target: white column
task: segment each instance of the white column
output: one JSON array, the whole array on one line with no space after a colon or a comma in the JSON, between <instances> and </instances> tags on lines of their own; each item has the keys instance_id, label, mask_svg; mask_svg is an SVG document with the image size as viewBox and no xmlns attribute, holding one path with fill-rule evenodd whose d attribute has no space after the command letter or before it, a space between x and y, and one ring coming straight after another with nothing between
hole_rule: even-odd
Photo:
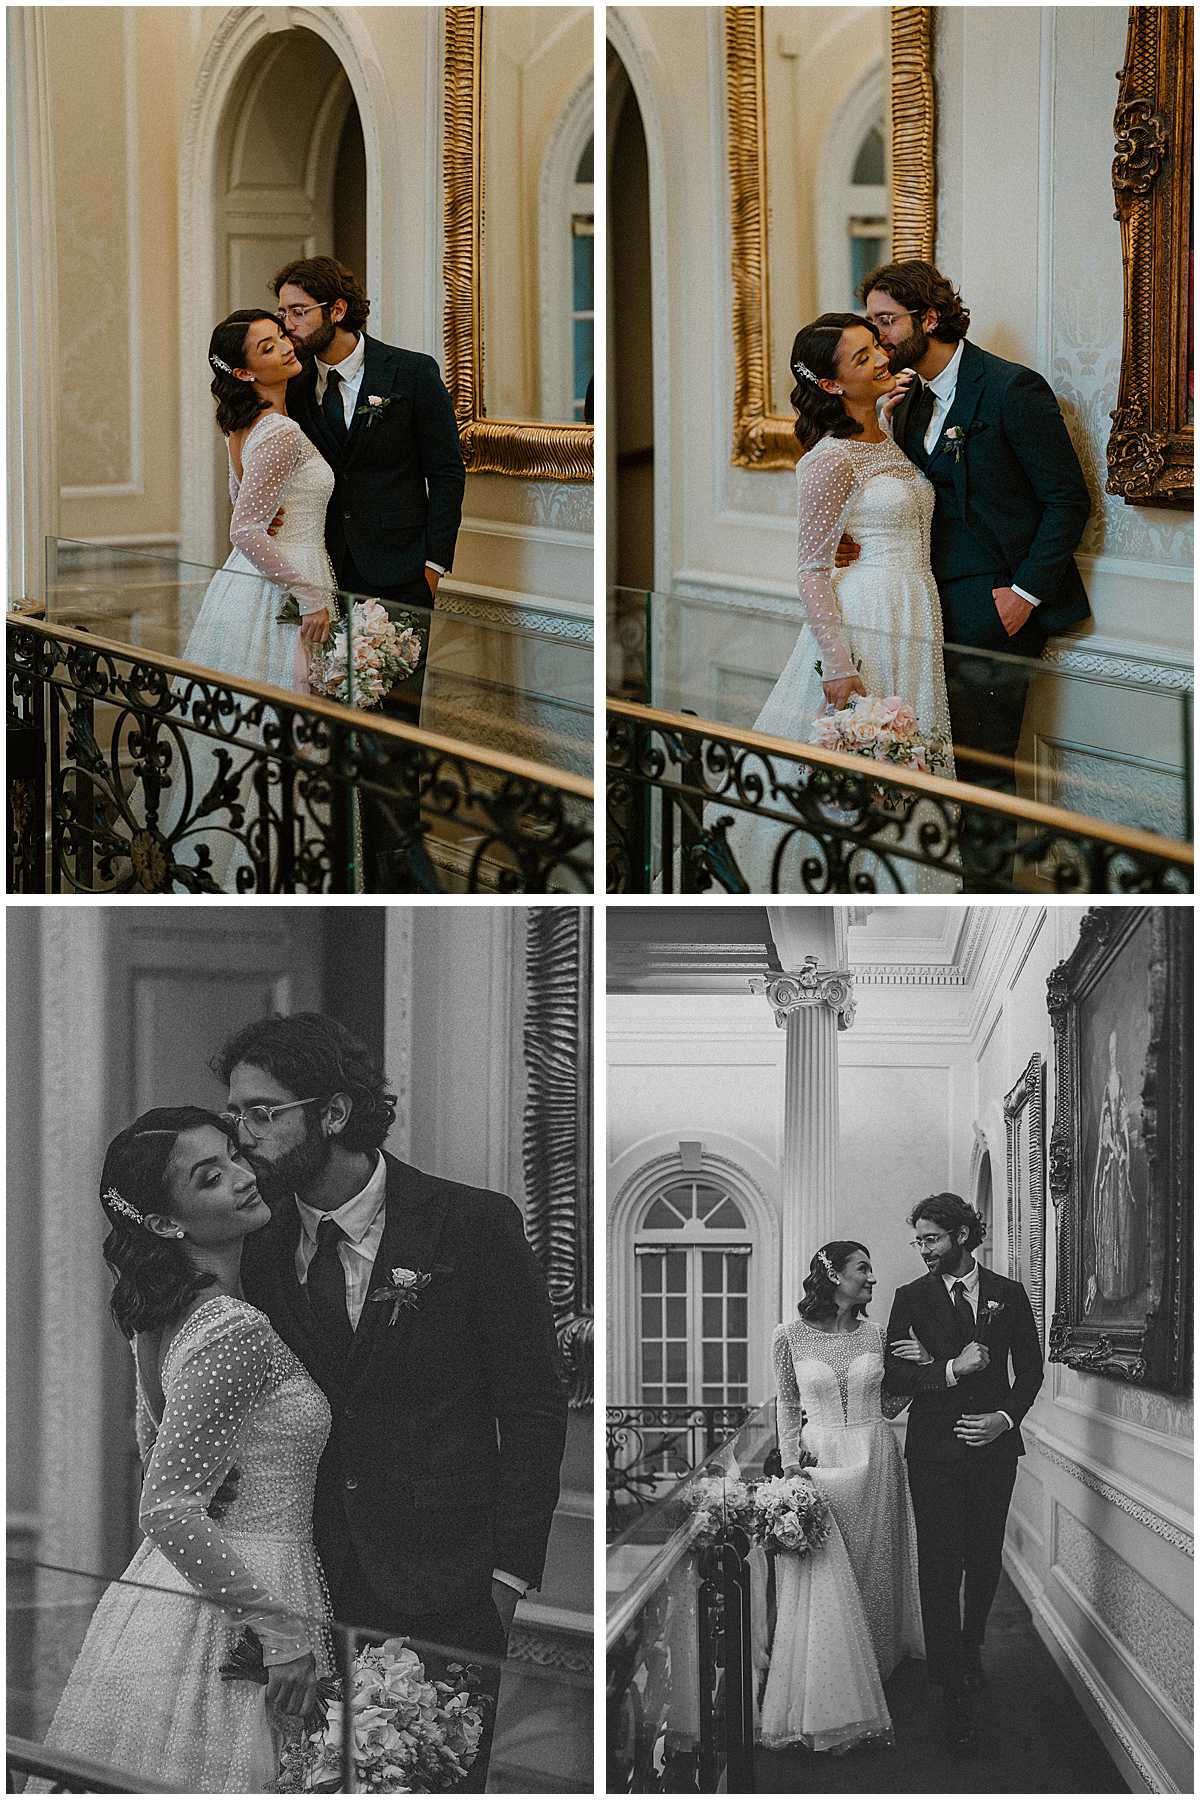
<instances>
[{"instance_id":1,"label":"white column","mask_svg":"<svg viewBox=\"0 0 1200 1800\"><path fill-rule=\"evenodd\" d=\"M854 1009L849 972L821 968L816 957L809 954L796 972L752 980L753 990L765 994L774 1011L777 1025L786 1031L783 1152L781 1175L782 1251L782 1293L784 1317L789 1317L814 1251L832 1238L838 1189L839 1122L837 1036L853 1022Z\"/></svg>"},{"instance_id":2,"label":"white column","mask_svg":"<svg viewBox=\"0 0 1200 1800\"><path fill-rule=\"evenodd\" d=\"M9 242L8 267L8 559L9 603L44 598L44 537L59 533L58 403L58 322L50 90L44 8L18 6L7 10L8 192Z\"/></svg>"}]
</instances>

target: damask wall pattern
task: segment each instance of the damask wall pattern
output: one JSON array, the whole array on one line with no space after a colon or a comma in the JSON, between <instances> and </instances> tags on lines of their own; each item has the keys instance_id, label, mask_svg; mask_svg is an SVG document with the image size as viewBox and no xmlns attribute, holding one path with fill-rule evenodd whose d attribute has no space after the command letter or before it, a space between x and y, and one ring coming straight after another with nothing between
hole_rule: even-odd
<instances>
[{"instance_id":1,"label":"damask wall pattern","mask_svg":"<svg viewBox=\"0 0 1200 1800\"><path fill-rule=\"evenodd\" d=\"M1134 1659L1187 1720L1193 1709L1192 1626L1186 1615L1069 1511L1060 1506L1056 1514L1056 1565Z\"/></svg>"}]
</instances>

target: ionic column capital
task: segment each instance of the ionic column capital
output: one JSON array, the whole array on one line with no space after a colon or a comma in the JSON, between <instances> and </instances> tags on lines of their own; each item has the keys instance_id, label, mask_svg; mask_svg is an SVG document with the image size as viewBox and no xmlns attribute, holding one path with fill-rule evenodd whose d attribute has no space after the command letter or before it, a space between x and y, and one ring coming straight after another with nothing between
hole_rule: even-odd
<instances>
[{"instance_id":1,"label":"ionic column capital","mask_svg":"<svg viewBox=\"0 0 1200 1800\"><path fill-rule=\"evenodd\" d=\"M838 1030L845 1030L853 1023L855 1008L850 971L820 969L816 956L806 956L800 970L766 977L751 977L751 990L765 995L774 1011L777 1026L783 1027L790 1015L799 1011L826 1007L836 1016Z\"/></svg>"}]
</instances>

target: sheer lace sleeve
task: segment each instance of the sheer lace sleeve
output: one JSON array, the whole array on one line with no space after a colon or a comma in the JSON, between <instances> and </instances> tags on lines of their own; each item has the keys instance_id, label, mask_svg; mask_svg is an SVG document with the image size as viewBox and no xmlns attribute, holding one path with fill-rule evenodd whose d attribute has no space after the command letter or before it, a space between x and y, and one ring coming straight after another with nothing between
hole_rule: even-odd
<instances>
[{"instance_id":1,"label":"sheer lace sleeve","mask_svg":"<svg viewBox=\"0 0 1200 1800\"><path fill-rule=\"evenodd\" d=\"M230 531L231 541L267 579L290 590L302 615L332 606L330 593L304 580L281 547L269 535L268 528L280 506L286 486L306 453L307 440L295 420L278 417L255 427L243 446L243 477L236 495Z\"/></svg>"},{"instance_id":2,"label":"sheer lace sleeve","mask_svg":"<svg viewBox=\"0 0 1200 1800\"><path fill-rule=\"evenodd\" d=\"M883 1417L889 1420L898 1417L910 1403L911 1396L892 1392L884 1385L881 1389L881 1405ZM884 1360L886 1369L887 1335L883 1327L876 1324L876 1328L879 1338L880 1353Z\"/></svg>"},{"instance_id":3,"label":"sheer lace sleeve","mask_svg":"<svg viewBox=\"0 0 1200 1800\"><path fill-rule=\"evenodd\" d=\"M823 445L837 443L828 439L802 458L797 466L798 518L797 576L799 596L822 653L822 679L826 681L854 673L854 666L844 632L832 577L834 555L853 490L853 466L847 453Z\"/></svg>"},{"instance_id":4,"label":"sheer lace sleeve","mask_svg":"<svg viewBox=\"0 0 1200 1800\"><path fill-rule=\"evenodd\" d=\"M264 1318L253 1309L234 1302L212 1314L179 1345L170 1347L164 1368L165 1411L145 1476L139 1518L144 1533L194 1588L260 1636L267 1665L296 1658L312 1647L299 1621L290 1619L237 1555L206 1509L232 1465L240 1434L272 1371L272 1334Z\"/></svg>"},{"instance_id":5,"label":"sheer lace sleeve","mask_svg":"<svg viewBox=\"0 0 1200 1800\"><path fill-rule=\"evenodd\" d=\"M798 1462L803 1421L803 1412L787 1330L782 1324L775 1328L772 1341L772 1356L777 1382L777 1429L781 1459L784 1466Z\"/></svg>"}]
</instances>

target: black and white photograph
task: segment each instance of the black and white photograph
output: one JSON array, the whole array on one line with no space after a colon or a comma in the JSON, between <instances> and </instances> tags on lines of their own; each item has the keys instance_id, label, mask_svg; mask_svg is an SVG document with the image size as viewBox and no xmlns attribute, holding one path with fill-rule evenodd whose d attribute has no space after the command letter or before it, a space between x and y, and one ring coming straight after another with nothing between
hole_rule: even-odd
<instances>
[{"instance_id":1,"label":"black and white photograph","mask_svg":"<svg viewBox=\"0 0 1200 1800\"><path fill-rule=\"evenodd\" d=\"M11 834L8 892L167 895L592 892L594 22L591 6L50 6L8 8L8 470Z\"/></svg>"},{"instance_id":2,"label":"black and white photograph","mask_svg":"<svg viewBox=\"0 0 1200 1800\"><path fill-rule=\"evenodd\" d=\"M8 1791L239 1793L326 1791L592 1792L593 1438L591 1207L591 912L573 907L265 908L61 906L8 909Z\"/></svg>"},{"instance_id":3,"label":"black and white photograph","mask_svg":"<svg viewBox=\"0 0 1200 1800\"><path fill-rule=\"evenodd\" d=\"M607 1784L610 1792L939 1793L1173 1793L1192 1789L1192 909L1186 906L861 904L607 908Z\"/></svg>"}]
</instances>

